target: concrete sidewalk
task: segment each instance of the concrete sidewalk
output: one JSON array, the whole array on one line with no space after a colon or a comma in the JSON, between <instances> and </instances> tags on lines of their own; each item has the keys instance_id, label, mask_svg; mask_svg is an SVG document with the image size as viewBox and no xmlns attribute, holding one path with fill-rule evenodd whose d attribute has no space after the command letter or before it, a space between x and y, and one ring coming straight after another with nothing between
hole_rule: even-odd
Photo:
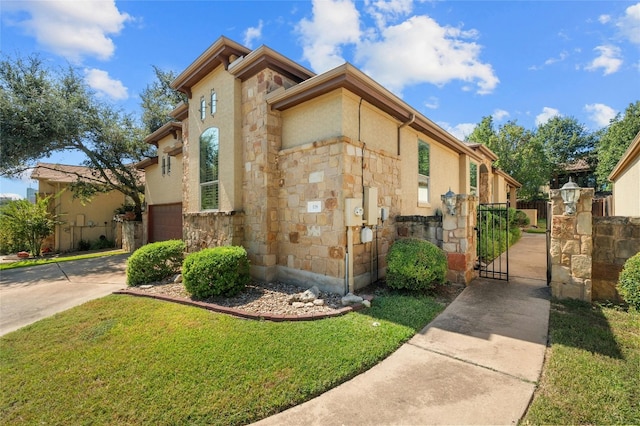
<instances>
[{"instance_id":1,"label":"concrete sidewalk","mask_svg":"<svg viewBox=\"0 0 640 426\"><path fill-rule=\"evenodd\" d=\"M368 371L308 402L261 421L256 425L414 425L437 424L516 424L526 411L542 369L547 340L550 293L546 284L546 250L544 234L524 234L522 240L510 249L510 283L476 279L436 319L389 357Z\"/></svg>"}]
</instances>

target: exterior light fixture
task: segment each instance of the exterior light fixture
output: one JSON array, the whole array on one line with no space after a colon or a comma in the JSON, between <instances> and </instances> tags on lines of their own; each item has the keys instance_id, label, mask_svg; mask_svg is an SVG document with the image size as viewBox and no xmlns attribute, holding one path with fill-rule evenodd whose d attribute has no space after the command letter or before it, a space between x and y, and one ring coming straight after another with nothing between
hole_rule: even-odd
<instances>
[{"instance_id":1,"label":"exterior light fixture","mask_svg":"<svg viewBox=\"0 0 640 426\"><path fill-rule=\"evenodd\" d=\"M456 195L450 188L449 191L444 195L442 197L443 200L447 209L448 214L453 215L457 214L456 213Z\"/></svg>"},{"instance_id":2,"label":"exterior light fixture","mask_svg":"<svg viewBox=\"0 0 640 426\"><path fill-rule=\"evenodd\" d=\"M580 197L580 188L570 177L568 182L564 184L560 191L563 201L565 205L565 215L574 215L576 212L576 206L578 201Z\"/></svg>"}]
</instances>

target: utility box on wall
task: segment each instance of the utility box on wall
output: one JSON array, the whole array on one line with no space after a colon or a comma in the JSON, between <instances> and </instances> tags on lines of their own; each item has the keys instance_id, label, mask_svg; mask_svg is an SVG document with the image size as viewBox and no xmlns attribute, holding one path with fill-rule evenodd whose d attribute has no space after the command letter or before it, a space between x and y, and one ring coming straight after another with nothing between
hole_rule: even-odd
<instances>
[{"instance_id":1,"label":"utility box on wall","mask_svg":"<svg viewBox=\"0 0 640 426\"><path fill-rule=\"evenodd\" d=\"M364 221L366 225L377 225L379 217L378 200L378 192L377 188L365 187L364 196Z\"/></svg>"},{"instance_id":2,"label":"utility box on wall","mask_svg":"<svg viewBox=\"0 0 640 426\"><path fill-rule=\"evenodd\" d=\"M363 223L363 217L364 211L363 206L362 199L352 198L345 198L345 226L349 227L352 226L361 226Z\"/></svg>"}]
</instances>

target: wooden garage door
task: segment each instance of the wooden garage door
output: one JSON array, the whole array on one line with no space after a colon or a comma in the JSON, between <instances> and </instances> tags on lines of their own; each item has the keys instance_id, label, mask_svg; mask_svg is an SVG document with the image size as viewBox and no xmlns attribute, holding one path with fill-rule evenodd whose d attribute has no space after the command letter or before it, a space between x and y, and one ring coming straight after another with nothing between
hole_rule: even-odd
<instances>
[{"instance_id":1,"label":"wooden garage door","mask_svg":"<svg viewBox=\"0 0 640 426\"><path fill-rule=\"evenodd\" d=\"M153 205L149 206L149 242L163 241L173 239L182 239L182 203L175 204Z\"/></svg>"}]
</instances>

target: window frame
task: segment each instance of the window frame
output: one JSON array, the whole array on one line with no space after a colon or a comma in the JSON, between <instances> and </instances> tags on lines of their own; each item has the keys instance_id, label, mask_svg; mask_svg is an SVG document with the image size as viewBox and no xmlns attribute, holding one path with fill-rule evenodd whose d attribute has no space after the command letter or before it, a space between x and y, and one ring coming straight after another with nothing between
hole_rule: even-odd
<instances>
[{"instance_id":1,"label":"window frame","mask_svg":"<svg viewBox=\"0 0 640 426\"><path fill-rule=\"evenodd\" d=\"M469 177L470 195L478 195L478 186L479 176L478 174L479 170L479 166L476 162L472 161L470 161L469 170ZM473 169L475 166L475 174L473 173ZM475 179L475 185L473 184L474 182L474 177Z\"/></svg>"},{"instance_id":2,"label":"window frame","mask_svg":"<svg viewBox=\"0 0 640 426\"><path fill-rule=\"evenodd\" d=\"M199 203L200 211L218 211L220 207L219 190L220 179L219 172L220 158L219 160L220 148L220 138L219 129L216 127L209 127L202 132L199 139ZM207 162L207 158L203 158L203 142L211 143L213 152L211 155L217 163L217 164L209 166L213 171L211 180L205 180L207 172L206 165L203 166L203 160ZM203 204L206 198L202 192L208 188L214 188L213 200L211 206ZM212 131L216 136L212 135L210 140L206 141L202 139L208 131Z\"/></svg>"},{"instance_id":3,"label":"window frame","mask_svg":"<svg viewBox=\"0 0 640 426\"><path fill-rule=\"evenodd\" d=\"M417 198L419 205L426 205L430 204L431 187L430 176L430 165L431 147L429 143L419 139L418 142L418 147L417 164L418 172L417 176L418 192ZM425 146L427 150L427 154L426 161L427 159L426 170L427 174L424 174L424 165L422 164L421 151ZM426 197L422 199L422 195L426 187Z\"/></svg>"}]
</instances>

